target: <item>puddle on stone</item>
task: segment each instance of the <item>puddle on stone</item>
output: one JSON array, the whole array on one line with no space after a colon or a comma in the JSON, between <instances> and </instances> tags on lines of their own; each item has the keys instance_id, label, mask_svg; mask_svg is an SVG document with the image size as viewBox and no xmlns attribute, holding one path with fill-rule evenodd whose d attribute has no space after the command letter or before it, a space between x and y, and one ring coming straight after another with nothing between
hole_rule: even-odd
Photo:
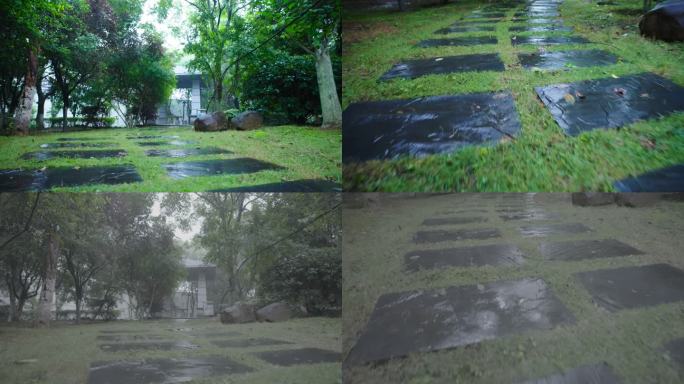
<instances>
[{"instance_id":1,"label":"puddle on stone","mask_svg":"<svg viewBox=\"0 0 684 384\"><path fill-rule=\"evenodd\" d=\"M490 36L481 36L477 37L460 37L456 38L434 39L428 39L420 42L415 46L425 48L429 47L450 46L469 46L478 45L497 44L498 41L496 37Z\"/></svg>"},{"instance_id":2,"label":"puddle on stone","mask_svg":"<svg viewBox=\"0 0 684 384\"><path fill-rule=\"evenodd\" d=\"M414 243L431 243L449 241L472 240L478 240L496 238L501 237L499 229L489 228L484 229L474 229L452 230L442 230L420 231L415 234L413 239Z\"/></svg>"},{"instance_id":3,"label":"puddle on stone","mask_svg":"<svg viewBox=\"0 0 684 384\"><path fill-rule=\"evenodd\" d=\"M225 154L232 154L233 152L224 149L212 147L206 148L177 149L161 150L149 150L145 151L145 154L150 157L157 157L180 158L194 156L206 155Z\"/></svg>"},{"instance_id":4,"label":"puddle on stone","mask_svg":"<svg viewBox=\"0 0 684 384\"><path fill-rule=\"evenodd\" d=\"M110 142L88 143L79 143L66 142L62 143L50 143L40 144L40 148L44 149L59 148L72 148L91 147L95 148L102 147L108 147L116 145L116 144Z\"/></svg>"},{"instance_id":5,"label":"puddle on stone","mask_svg":"<svg viewBox=\"0 0 684 384\"><path fill-rule=\"evenodd\" d=\"M517 246L504 244L505 245L490 245L467 247L433 250L422 250L409 252L404 257L407 270L414 272L424 269L435 269L447 267L474 267L488 265L506 265L510 266L524 264L523 252Z\"/></svg>"},{"instance_id":6,"label":"puddle on stone","mask_svg":"<svg viewBox=\"0 0 684 384\"><path fill-rule=\"evenodd\" d=\"M155 135L152 135L148 136L127 136L126 138L130 140L139 140L160 139L167 139L172 140L181 138L179 137L181 136L172 135L174 136Z\"/></svg>"},{"instance_id":7,"label":"puddle on stone","mask_svg":"<svg viewBox=\"0 0 684 384\"><path fill-rule=\"evenodd\" d=\"M290 342L266 338L251 338L249 339L220 340L212 340L211 343L219 347L224 348L245 348L259 346L267 346L276 345L293 344Z\"/></svg>"},{"instance_id":8,"label":"puddle on stone","mask_svg":"<svg viewBox=\"0 0 684 384\"><path fill-rule=\"evenodd\" d=\"M684 164L673 166L649 172L638 176L617 181L613 185L616 190L620 192L680 192L684 191Z\"/></svg>"},{"instance_id":9,"label":"puddle on stone","mask_svg":"<svg viewBox=\"0 0 684 384\"><path fill-rule=\"evenodd\" d=\"M620 384L622 382L607 363L600 363L599 364L587 365L572 369L565 372L538 379L524 382L518 384Z\"/></svg>"},{"instance_id":10,"label":"puddle on stone","mask_svg":"<svg viewBox=\"0 0 684 384\"><path fill-rule=\"evenodd\" d=\"M142 179L133 166L90 167L76 169L72 168L49 168L44 171L36 170L32 171L14 170L0 170L0 192L42 191L57 187L69 187L96 184L110 184L133 183L142 181Z\"/></svg>"},{"instance_id":11,"label":"puddle on stone","mask_svg":"<svg viewBox=\"0 0 684 384\"><path fill-rule=\"evenodd\" d=\"M574 317L555 296L548 285L542 279L525 279L437 289L385 294L378 299L367 325L348 355L347 362L353 365L387 360L418 352L425 352L449 349L534 330L550 330L559 325L575 323Z\"/></svg>"},{"instance_id":12,"label":"puddle on stone","mask_svg":"<svg viewBox=\"0 0 684 384\"><path fill-rule=\"evenodd\" d=\"M504 71L505 67L498 54L477 54L475 55L454 56L425 59L411 60L394 65L392 69L384 74L379 80L384 81L396 78L407 78L412 79L428 75L444 74L460 72L477 71Z\"/></svg>"},{"instance_id":13,"label":"puddle on stone","mask_svg":"<svg viewBox=\"0 0 684 384\"><path fill-rule=\"evenodd\" d=\"M495 26L477 25L470 25L466 26L452 26L440 29L434 32L436 34L448 34L454 33L477 32L492 32L496 30Z\"/></svg>"},{"instance_id":14,"label":"puddle on stone","mask_svg":"<svg viewBox=\"0 0 684 384\"><path fill-rule=\"evenodd\" d=\"M530 69L534 68L548 70L567 69L574 67L586 67L611 65L617 63L617 57L609 52L601 50L574 50L570 51L541 52L518 54L520 64L525 68Z\"/></svg>"},{"instance_id":15,"label":"puddle on stone","mask_svg":"<svg viewBox=\"0 0 684 384\"><path fill-rule=\"evenodd\" d=\"M684 372L684 338L678 338L680 339L675 339L668 342L664 345L664 349L666 353L669 358L669 361L673 363L678 366L679 370Z\"/></svg>"},{"instance_id":16,"label":"puddle on stone","mask_svg":"<svg viewBox=\"0 0 684 384\"><path fill-rule=\"evenodd\" d=\"M142 142L138 142L137 144L144 147L149 146L168 146L166 145L175 146L179 146L192 145L197 143L193 141L191 141L171 140L173 141L162 141Z\"/></svg>"},{"instance_id":17,"label":"puddle on stone","mask_svg":"<svg viewBox=\"0 0 684 384\"><path fill-rule=\"evenodd\" d=\"M559 84L534 88L539 97L549 110L555 120L568 135L575 136L583 132L601 128L611 128L622 127L637 121L655 118L684 110L684 88L651 72L617 78L607 78L596 80L590 80L567 84Z\"/></svg>"},{"instance_id":18,"label":"puddle on stone","mask_svg":"<svg viewBox=\"0 0 684 384\"><path fill-rule=\"evenodd\" d=\"M86 159L95 158L97 159L102 158L124 157L127 156L127 152L122 149L117 149L113 150L97 150L89 151L91 150L68 151L44 151L24 153L20 159L29 160L44 161L57 158Z\"/></svg>"},{"instance_id":19,"label":"puddle on stone","mask_svg":"<svg viewBox=\"0 0 684 384\"><path fill-rule=\"evenodd\" d=\"M269 351L253 353L258 357L274 365L283 366L290 366L304 364L333 363L340 362L341 354L337 352L314 348L301 348L303 349L287 350Z\"/></svg>"},{"instance_id":20,"label":"puddle on stone","mask_svg":"<svg viewBox=\"0 0 684 384\"><path fill-rule=\"evenodd\" d=\"M168 176L174 179L181 179L189 177L204 176L209 176L223 174L237 174L254 173L266 170L280 170L285 169L274 164L250 158L240 158L236 159L214 160L205 161L183 162L163 165L167 172Z\"/></svg>"},{"instance_id":21,"label":"puddle on stone","mask_svg":"<svg viewBox=\"0 0 684 384\"><path fill-rule=\"evenodd\" d=\"M589 292L595 304L611 312L615 312L619 310L651 306L668 303L676 302L684 300L684 271L667 264L656 264L646 266L599 270L586 272L576 273L576 277Z\"/></svg>"},{"instance_id":22,"label":"puddle on stone","mask_svg":"<svg viewBox=\"0 0 684 384\"><path fill-rule=\"evenodd\" d=\"M140 342L118 343L115 344L111 343L99 345L100 349L107 352L133 351L136 350L162 350L166 351L173 350L190 350L199 348L199 346L185 341L169 341L167 342Z\"/></svg>"},{"instance_id":23,"label":"puddle on stone","mask_svg":"<svg viewBox=\"0 0 684 384\"><path fill-rule=\"evenodd\" d=\"M549 26L513 26L509 28L509 31L514 32L572 32L573 28L571 27L551 25Z\"/></svg>"},{"instance_id":24,"label":"puddle on stone","mask_svg":"<svg viewBox=\"0 0 684 384\"><path fill-rule=\"evenodd\" d=\"M146 335L132 334L128 335L124 334L111 334L109 335L100 335L96 337L98 341L99 340L113 342L141 341L162 340L166 338L159 335Z\"/></svg>"},{"instance_id":25,"label":"puddle on stone","mask_svg":"<svg viewBox=\"0 0 684 384\"><path fill-rule=\"evenodd\" d=\"M376 159L393 159L404 155L419 157L442 153L451 153L469 145L495 144L503 139L516 136L521 127L513 99L509 92L503 93L485 93L454 96L436 96L405 100L394 100L356 103L349 106L343 114L343 159L345 163L366 161Z\"/></svg>"},{"instance_id":26,"label":"puddle on stone","mask_svg":"<svg viewBox=\"0 0 684 384\"><path fill-rule=\"evenodd\" d=\"M265 184L260 185L231 188L211 191L214 192L342 192L342 187L340 184L326 180L299 180L293 181L279 183Z\"/></svg>"},{"instance_id":27,"label":"puddle on stone","mask_svg":"<svg viewBox=\"0 0 684 384\"><path fill-rule=\"evenodd\" d=\"M643 252L619 241L612 239L604 240L586 240L558 242L544 242L538 247L544 259L551 260L578 260L598 258L605 258L644 254Z\"/></svg>"},{"instance_id":28,"label":"puddle on stone","mask_svg":"<svg viewBox=\"0 0 684 384\"><path fill-rule=\"evenodd\" d=\"M252 368L224 357L216 356L199 358L159 359L149 359L141 361L127 361L101 362L92 364L89 371L87 384L151 384L161 383L166 384L186 382L205 377L223 375L240 374L252 372Z\"/></svg>"},{"instance_id":29,"label":"puddle on stone","mask_svg":"<svg viewBox=\"0 0 684 384\"><path fill-rule=\"evenodd\" d=\"M572 44L583 44L591 42L585 38L577 36L513 36L511 40L512 45L521 45L525 44L542 45L549 45Z\"/></svg>"},{"instance_id":30,"label":"puddle on stone","mask_svg":"<svg viewBox=\"0 0 684 384\"><path fill-rule=\"evenodd\" d=\"M475 223L479 223L486 222L488 218L480 217L452 217L448 218L429 218L424 220L422 224L426 226L447 225L454 225Z\"/></svg>"},{"instance_id":31,"label":"puddle on stone","mask_svg":"<svg viewBox=\"0 0 684 384\"><path fill-rule=\"evenodd\" d=\"M539 237L555 235L571 234L575 234L589 232L592 230L581 223L571 223L569 224L553 224L537 226L524 226L519 229L523 237Z\"/></svg>"}]
</instances>

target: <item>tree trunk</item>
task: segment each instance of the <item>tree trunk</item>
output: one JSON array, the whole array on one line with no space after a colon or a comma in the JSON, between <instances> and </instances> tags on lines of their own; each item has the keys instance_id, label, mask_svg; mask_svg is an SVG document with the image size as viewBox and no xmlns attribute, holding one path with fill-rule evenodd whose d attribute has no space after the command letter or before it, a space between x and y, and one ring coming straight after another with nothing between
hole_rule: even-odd
<instances>
[{"instance_id":1,"label":"tree trunk","mask_svg":"<svg viewBox=\"0 0 684 384\"><path fill-rule=\"evenodd\" d=\"M62 131L65 132L67 128L68 123L67 122L68 106L69 96L68 92L64 91L62 93L62 100L63 104L62 113Z\"/></svg>"},{"instance_id":2,"label":"tree trunk","mask_svg":"<svg viewBox=\"0 0 684 384\"><path fill-rule=\"evenodd\" d=\"M38 106L36 120L36 126L37 130L44 130L45 126L44 125L44 111L45 103L47 98L46 97L39 94L38 102Z\"/></svg>"},{"instance_id":3,"label":"tree trunk","mask_svg":"<svg viewBox=\"0 0 684 384\"><path fill-rule=\"evenodd\" d=\"M339 128L342 124L342 111L341 106L337 92L332 64L329 53L329 49L325 45L316 51L316 68L319 91L322 114L322 128Z\"/></svg>"},{"instance_id":4,"label":"tree trunk","mask_svg":"<svg viewBox=\"0 0 684 384\"><path fill-rule=\"evenodd\" d=\"M28 135L29 133L30 122L32 113L33 99L36 92L36 85L38 66L38 61L36 52L33 49L29 48L28 52L27 69L25 77L24 87L21 98L20 104L16 112L15 121L15 127L17 135Z\"/></svg>"},{"instance_id":5,"label":"tree trunk","mask_svg":"<svg viewBox=\"0 0 684 384\"><path fill-rule=\"evenodd\" d=\"M76 323L77 325L80 324L81 314L81 299L77 294L76 300L74 301L76 301L75 306L76 304Z\"/></svg>"},{"instance_id":6,"label":"tree trunk","mask_svg":"<svg viewBox=\"0 0 684 384\"><path fill-rule=\"evenodd\" d=\"M56 268L58 256L60 252L57 235L55 233L51 233L48 242L48 252L47 252L43 268L42 285L38 302L38 312L36 322L38 326L42 326L49 327L51 318L51 312L53 304L53 300L55 291L56 274Z\"/></svg>"},{"instance_id":7,"label":"tree trunk","mask_svg":"<svg viewBox=\"0 0 684 384\"><path fill-rule=\"evenodd\" d=\"M18 312L18 310L15 296L10 287L10 306L9 321L11 322L18 321L20 315Z\"/></svg>"}]
</instances>

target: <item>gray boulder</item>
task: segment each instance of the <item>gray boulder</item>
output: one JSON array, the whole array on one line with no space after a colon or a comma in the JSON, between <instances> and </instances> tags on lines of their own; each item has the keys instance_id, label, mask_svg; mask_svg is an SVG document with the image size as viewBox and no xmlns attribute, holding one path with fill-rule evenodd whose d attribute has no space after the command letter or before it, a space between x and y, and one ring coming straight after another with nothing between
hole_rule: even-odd
<instances>
[{"instance_id":1,"label":"gray boulder","mask_svg":"<svg viewBox=\"0 0 684 384\"><path fill-rule=\"evenodd\" d=\"M253 130L262 127L263 123L263 116L259 113L255 111L246 111L239 114L231 119L231 125L235 128L239 130Z\"/></svg>"},{"instance_id":2,"label":"gray boulder","mask_svg":"<svg viewBox=\"0 0 684 384\"><path fill-rule=\"evenodd\" d=\"M579 206L596 206L609 205L615 203L615 197L613 193L606 193L587 192L583 193L572 193L572 204Z\"/></svg>"},{"instance_id":3,"label":"gray boulder","mask_svg":"<svg viewBox=\"0 0 684 384\"><path fill-rule=\"evenodd\" d=\"M219 111L211 114L203 114L198 117L194 122L194 130L201 132L211 132L227 130L229 127L228 121L224 113Z\"/></svg>"},{"instance_id":4,"label":"gray boulder","mask_svg":"<svg viewBox=\"0 0 684 384\"><path fill-rule=\"evenodd\" d=\"M282 302L277 302L268 305L258 310L256 314L258 321L275 322L286 321L292 318L292 312L287 304Z\"/></svg>"},{"instance_id":5,"label":"gray boulder","mask_svg":"<svg viewBox=\"0 0 684 384\"><path fill-rule=\"evenodd\" d=\"M222 311L220 315L220 319L221 323L227 324L244 323L255 322L256 320L255 308L251 305L239 302L237 302L232 306Z\"/></svg>"}]
</instances>

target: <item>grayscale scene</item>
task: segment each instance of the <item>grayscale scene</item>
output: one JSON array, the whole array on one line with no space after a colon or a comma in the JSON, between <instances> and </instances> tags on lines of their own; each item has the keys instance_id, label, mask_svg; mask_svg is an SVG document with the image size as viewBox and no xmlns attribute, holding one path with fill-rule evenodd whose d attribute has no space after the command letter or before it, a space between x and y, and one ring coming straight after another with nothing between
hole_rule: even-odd
<instances>
[{"instance_id":1,"label":"grayscale scene","mask_svg":"<svg viewBox=\"0 0 684 384\"><path fill-rule=\"evenodd\" d=\"M345 194L343 214L343 374L346 383L681 383L684 379L684 266L682 228L684 221L684 206L682 194L576 194Z\"/></svg>"},{"instance_id":2,"label":"grayscale scene","mask_svg":"<svg viewBox=\"0 0 684 384\"><path fill-rule=\"evenodd\" d=\"M97 384L214 383L341 383L341 217L341 196L337 194L295 194L205 193L189 194L69 194L24 193L0 195L0 383Z\"/></svg>"}]
</instances>

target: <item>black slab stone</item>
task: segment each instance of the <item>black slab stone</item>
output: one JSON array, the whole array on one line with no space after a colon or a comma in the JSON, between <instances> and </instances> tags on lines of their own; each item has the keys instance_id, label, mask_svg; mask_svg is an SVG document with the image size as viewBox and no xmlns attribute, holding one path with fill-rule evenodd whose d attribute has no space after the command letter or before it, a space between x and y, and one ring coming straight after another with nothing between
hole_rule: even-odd
<instances>
[{"instance_id":1,"label":"black slab stone","mask_svg":"<svg viewBox=\"0 0 684 384\"><path fill-rule=\"evenodd\" d=\"M526 44L539 45L550 45L573 44L583 44L591 42L583 37L573 36L513 36L511 40L512 45L522 45Z\"/></svg>"},{"instance_id":2,"label":"black slab stone","mask_svg":"<svg viewBox=\"0 0 684 384\"><path fill-rule=\"evenodd\" d=\"M224 357L216 356L199 358L159 359L151 359L140 361L127 361L101 362L92 364L89 371L87 384L154 384L161 383L165 384L186 382L205 377L239 374L253 372L252 368Z\"/></svg>"},{"instance_id":3,"label":"black slab stone","mask_svg":"<svg viewBox=\"0 0 684 384\"><path fill-rule=\"evenodd\" d=\"M307 180L299 180L279 183L275 183L240 187L217 190L211 192L342 192L342 186L338 183L326 180L319 180L309 179Z\"/></svg>"},{"instance_id":4,"label":"black slab stone","mask_svg":"<svg viewBox=\"0 0 684 384\"><path fill-rule=\"evenodd\" d=\"M413 240L416 243L431 243L449 241L472 240L481 240L501 237L500 231L498 229L490 228L484 229L474 229L452 230L442 230L420 231L415 234Z\"/></svg>"},{"instance_id":5,"label":"black slab stone","mask_svg":"<svg viewBox=\"0 0 684 384\"><path fill-rule=\"evenodd\" d=\"M45 143L40 145L40 148L46 149L57 148L74 148L91 147L95 148L102 147L107 147L114 146L114 143L106 142L95 143L89 142L83 143L65 142L60 143Z\"/></svg>"},{"instance_id":6,"label":"black slab stone","mask_svg":"<svg viewBox=\"0 0 684 384\"><path fill-rule=\"evenodd\" d=\"M448 34L454 33L477 32L492 32L496 29L494 26L474 25L467 26L452 26L440 29L434 32L437 34Z\"/></svg>"},{"instance_id":7,"label":"black slab stone","mask_svg":"<svg viewBox=\"0 0 684 384\"><path fill-rule=\"evenodd\" d=\"M0 170L0 192L42 191L57 187L68 187L98 184L110 184L133 183L142 181L142 179L133 166L128 165L126 166L90 167L86 167L78 169L70 168L54 168L43 171L37 170L30 171L16 170Z\"/></svg>"},{"instance_id":8,"label":"black slab stone","mask_svg":"<svg viewBox=\"0 0 684 384\"><path fill-rule=\"evenodd\" d=\"M505 67L498 54L477 54L473 55L453 56L426 59L410 60L394 65L392 69L384 74L379 80L384 81L396 78L407 78L412 79L428 75L442 74L473 71L504 71Z\"/></svg>"},{"instance_id":9,"label":"black slab stone","mask_svg":"<svg viewBox=\"0 0 684 384\"><path fill-rule=\"evenodd\" d=\"M282 170L283 168L274 164L250 158L240 158L236 159L214 160L205 161L185 162L169 164L164 165L168 175L174 179L181 179L189 177L202 176L207 176L223 174L237 174L254 173L266 170Z\"/></svg>"},{"instance_id":10,"label":"black slab stone","mask_svg":"<svg viewBox=\"0 0 684 384\"><path fill-rule=\"evenodd\" d=\"M668 342L664 345L664 349L669 359L674 365L678 367L680 371L684 372L684 338L678 338Z\"/></svg>"},{"instance_id":11,"label":"black slab stone","mask_svg":"<svg viewBox=\"0 0 684 384\"><path fill-rule=\"evenodd\" d=\"M513 26L509 28L509 31L514 32L572 32L574 28L558 25L551 25L547 26Z\"/></svg>"},{"instance_id":12,"label":"black slab stone","mask_svg":"<svg viewBox=\"0 0 684 384\"><path fill-rule=\"evenodd\" d=\"M31 160L44 161L57 158L88 159L91 158L104 158L123 157L127 156L127 152L122 149L116 149L114 150L93 150L65 151L42 151L26 153L20 157L25 160Z\"/></svg>"},{"instance_id":13,"label":"black slab stone","mask_svg":"<svg viewBox=\"0 0 684 384\"><path fill-rule=\"evenodd\" d=\"M423 269L434 269L448 267L474 267L488 265L506 265L510 266L524 264L523 252L514 245L498 245L490 245L433 250L422 250L409 252L404 256L405 260L406 270L414 272Z\"/></svg>"},{"instance_id":14,"label":"black slab stone","mask_svg":"<svg viewBox=\"0 0 684 384\"><path fill-rule=\"evenodd\" d=\"M137 342L99 344L100 349L107 352L133 351L138 350L163 350L167 351L172 350L190 350L199 348L199 346L183 341L170 341L166 342Z\"/></svg>"},{"instance_id":15,"label":"black slab stone","mask_svg":"<svg viewBox=\"0 0 684 384\"><path fill-rule=\"evenodd\" d=\"M644 254L643 252L619 241L612 239L604 240L586 240L558 242L542 242L539 247L540 252L545 259L552 260L581 260L586 259L615 257Z\"/></svg>"},{"instance_id":16,"label":"black slab stone","mask_svg":"<svg viewBox=\"0 0 684 384\"><path fill-rule=\"evenodd\" d=\"M144 147L151 146L182 146L196 144L196 142L192 141L173 140L171 141L160 141L142 142L138 142L137 144Z\"/></svg>"},{"instance_id":17,"label":"black slab stone","mask_svg":"<svg viewBox=\"0 0 684 384\"><path fill-rule=\"evenodd\" d=\"M232 154L233 152L224 149L212 147L205 148L176 149L162 150L149 150L145 151L145 154L150 157L159 157L180 158L194 156L208 155L223 154Z\"/></svg>"},{"instance_id":18,"label":"black slab stone","mask_svg":"<svg viewBox=\"0 0 684 384\"><path fill-rule=\"evenodd\" d=\"M287 350L269 351L253 353L258 357L272 364L280 366L290 366L304 364L335 363L340 362L341 355L337 352L314 348L301 348L303 349Z\"/></svg>"},{"instance_id":19,"label":"black slab stone","mask_svg":"<svg viewBox=\"0 0 684 384\"><path fill-rule=\"evenodd\" d=\"M601 50L572 50L568 51L524 53L518 54L520 64L525 68L529 69L533 68L549 70L565 69L570 65L574 67L586 67L611 65L617 63L618 57L609 52Z\"/></svg>"},{"instance_id":20,"label":"black slab stone","mask_svg":"<svg viewBox=\"0 0 684 384\"><path fill-rule=\"evenodd\" d=\"M245 348L259 346L281 345L288 344L293 344L290 342L275 339L263 338L251 338L249 339L243 339L221 340L214 340L210 342L215 345L222 348Z\"/></svg>"},{"instance_id":21,"label":"black slab stone","mask_svg":"<svg viewBox=\"0 0 684 384\"><path fill-rule=\"evenodd\" d=\"M238 332L232 331L210 331L206 332L191 332L190 335L192 336L209 338L232 337L242 336L242 334Z\"/></svg>"},{"instance_id":22,"label":"black slab stone","mask_svg":"<svg viewBox=\"0 0 684 384\"><path fill-rule=\"evenodd\" d=\"M560 325L575 323L574 317L555 296L549 286L542 279L525 279L429 290L420 290L382 295L377 301L368 323L348 355L347 362L352 365L384 361L414 353L450 349L534 330L550 330Z\"/></svg>"},{"instance_id":23,"label":"black slab stone","mask_svg":"<svg viewBox=\"0 0 684 384\"><path fill-rule=\"evenodd\" d=\"M555 235L576 234L590 232L591 229L580 223L571 223L567 224L554 224L531 226L524 226L520 228L521 234L525 237L539 237Z\"/></svg>"},{"instance_id":24,"label":"black slab stone","mask_svg":"<svg viewBox=\"0 0 684 384\"><path fill-rule=\"evenodd\" d=\"M100 335L96 337L97 340L113 342L143 341L162 340L166 337L158 335L142 335L133 333L135 334L112 334Z\"/></svg>"},{"instance_id":25,"label":"black slab stone","mask_svg":"<svg viewBox=\"0 0 684 384\"><path fill-rule=\"evenodd\" d=\"M521 126L511 93L505 93L485 93L454 96L437 96L414 99L356 103L349 106L343 114L343 159L344 163L364 161L375 159L392 159L405 155L419 157L442 153L451 153L469 145L495 144L506 137L513 137L520 131Z\"/></svg>"},{"instance_id":26,"label":"black slab stone","mask_svg":"<svg viewBox=\"0 0 684 384\"><path fill-rule=\"evenodd\" d=\"M520 384L621 384L622 382L609 365L605 363L599 363L601 364L586 365L569 370L565 372L534 380L527 381Z\"/></svg>"},{"instance_id":27,"label":"black slab stone","mask_svg":"<svg viewBox=\"0 0 684 384\"><path fill-rule=\"evenodd\" d=\"M429 218L424 220L422 224L427 226L446 225L455 225L475 223L479 223L486 222L488 218L480 217L451 217L447 218Z\"/></svg>"},{"instance_id":28,"label":"black slab stone","mask_svg":"<svg viewBox=\"0 0 684 384\"><path fill-rule=\"evenodd\" d=\"M615 182L613 185L616 190L620 192L680 192L684 191L684 164L680 164L646 173L638 176L625 179Z\"/></svg>"},{"instance_id":29,"label":"black slab stone","mask_svg":"<svg viewBox=\"0 0 684 384\"><path fill-rule=\"evenodd\" d=\"M684 271L667 264L655 264L646 266L599 270L579 273L574 275L588 291L597 305L611 312L615 312L620 310L652 306L684 300Z\"/></svg>"},{"instance_id":30,"label":"black slab stone","mask_svg":"<svg viewBox=\"0 0 684 384\"><path fill-rule=\"evenodd\" d=\"M545 87L535 87L536 92L565 133L572 136L595 129L623 127L639 120L645 120L667 115L679 111L684 111L684 88L666 79L651 73L644 73L625 77L583 81L575 83L550 85ZM566 98L566 94L575 95L579 93L583 98L574 98L574 103Z\"/></svg>"},{"instance_id":31,"label":"black slab stone","mask_svg":"<svg viewBox=\"0 0 684 384\"><path fill-rule=\"evenodd\" d=\"M428 39L420 42L415 46L425 48L429 47L450 46L467 46L480 45L497 44L498 41L496 37L490 36L478 36L474 37L461 37L455 38L433 39Z\"/></svg>"}]
</instances>

